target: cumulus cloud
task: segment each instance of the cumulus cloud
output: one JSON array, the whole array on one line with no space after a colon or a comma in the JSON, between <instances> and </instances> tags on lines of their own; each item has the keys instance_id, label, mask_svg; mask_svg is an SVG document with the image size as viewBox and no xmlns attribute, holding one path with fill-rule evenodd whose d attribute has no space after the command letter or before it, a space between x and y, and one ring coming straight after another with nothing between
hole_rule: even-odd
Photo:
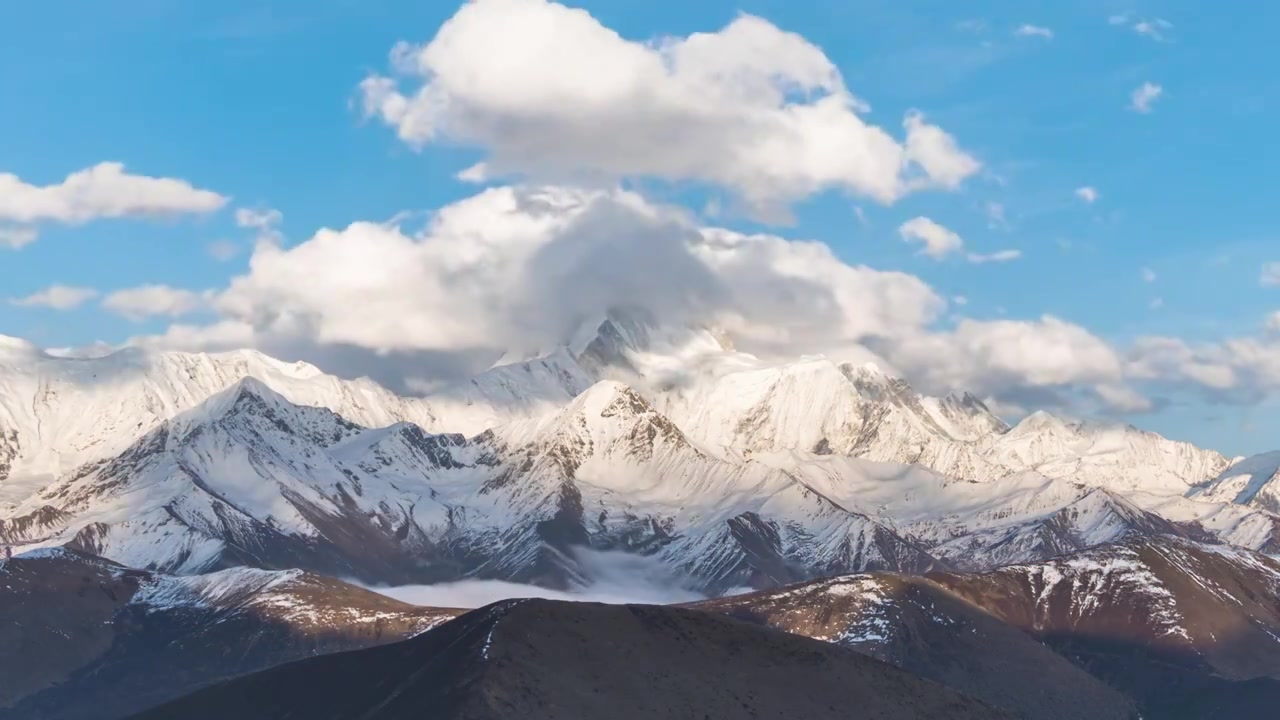
<instances>
[{"instance_id":1,"label":"cumulus cloud","mask_svg":"<svg viewBox=\"0 0 1280 720\"><path fill-rule=\"evenodd\" d=\"M1263 265L1260 276L1260 284L1265 287L1271 287L1280 286L1280 262L1271 262Z\"/></svg>"},{"instance_id":2,"label":"cumulus cloud","mask_svg":"<svg viewBox=\"0 0 1280 720\"><path fill-rule=\"evenodd\" d=\"M1053 31L1047 27L1030 24L1024 24L1015 29L1015 35L1023 37L1039 37L1047 39L1052 39L1054 35Z\"/></svg>"},{"instance_id":3,"label":"cumulus cloud","mask_svg":"<svg viewBox=\"0 0 1280 720\"><path fill-rule=\"evenodd\" d=\"M946 304L916 277L843 264L826 245L699 227L683 211L651 205L637 195L621 191L506 187L490 189L438 211L425 231L413 236L392 225L356 223L343 230L323 230L307 241L289 248L261 244L250 259L250 270L217 296L213 306L227 318L251 326L257 334L307 336L323 343L363 347L380 352L449 351L551 346L572 334L579 324L614 306L642 306L666 322L714 322L732 315L750 319L764 337L784 335L796 341L831 333L852 340L900 325L917 325L933 317Z\"/></svg>"},{"instance_id":4,"label":"cumulus cloud","mask_svg":"<svg viewBox=\"0 0 1280 720\"><path fill-rule=\"evenodd\" d=\"M1006 400L1025 390L1048 390L1081 386L1093 388L1101 401L1110 402L1119 396L1119 388L1124 387L1124 368L1120 357L1111 346L1082 327L1052 316L1045 316L1035 321L1009 320L985 321L962 319L952 331L907 335L872 345L909 375L934 392L960 388Z\"/></svg>"},{"instance_id":5,"label":"cumulus cloud","mask_svg":"<svg viewBox=\"0 0 1280 720\"><path fill-rule=\"evenodd\" d=\"M626 191L553 187L495 187L438 210L424 229L413 234L394 224L356 223L344 229L326 229L290 248L268 243L255 247L247 271L208 299L217 320L210 325L176 324L159 336L134 339L134 344L199 350L251 346L292 359L305 359L338 374L370 375L400 389L482 370L510 348L553 348L610 307L638 307L663 324L707 324L726 329L739 349L767 360L822 353L841 358L878 357L930 391L970 390L1006 402L1042 400L1065 388L1110 386L1093 394L1099 401L1114 402L1126 382L1112 348L1082 328L1052 317L1026 322L961 319L955 329L937 330L949 303L918 277L846 263L823 243L704 226L683 210L654 204Z\"/></svg>"},{"instance_id":6,"label":"cumulus cloud","mask_svg":"<svg viewBox=\"0 0 1280 720\"><path fill-rule=\"evenodd\" d=\"M1091 204L1097 201L1099 194L1097 190L1091 186L1083 186L1075 189L1075 195L1086 203Z\"/></svg>"},{"instance_id":7,"label":"cumulus cloud","mask_svg":"<svg viewBox=\"0 0 1280 720\"><path fill-rule=\"evenodd\" d=\"M1173 383L1190 383L1207 391L1217 399L1248 404L1259 402L1280 389L1280 334L1264 332L1263 336L1229 338L1224 341L1192 345L1178 338L1150 337L1139 339L1129 353L1128 370L1133 377Z\"/></svg>"},{"instance_id":8,"label":"cumulus cloud","mask_svg":"<svg viewBox=\"0 0 1280 720\"><path fill-rule=\"evenodd\" d=\"M904 117L902 140L862 118L869 107L846 88L839 71L819 47L756 16L742 15L719 31L641 41L625 39L584 11L544 0L472 0L456 12L426 45L399 44L391 51L392 76L372 75L360 84L359 95L364 114L392 126L403 141L417 148L442 141L481 148L490 154L483 163L462 173L471 181L515 175L559 182L639 177L706 183L730 189L759 217L784 213L790 203L830 188L890 203L908 193L929 188L954 188L982 167L947 133L915 111Z\"/></svg>"},{"instance_id":9,"label":"cumulus cloud","mask_svg":"<svg viewBox=\"0 0 1280 720\"><path fill-rule=\"evenodd\" d=\"M0 227L0 247L10 248L16 250L21 248L37 240L38 234L34 228L27 227Z\"/></svg>"},{"instance_id":10,"label":"cumulus cloud","mask_svg":"<svg viewBox=\"0 0 1280 720\"><path fill-rule=\"evenodd\" d=\"M926 217L918 216L903 223L899 228L899 234L905 242L921 244L920 253L936 259L940 259L950 254L961 251L964 246L963 239L955 232Z\"/></svg>"},{"instance_id":11,"label":"cumulus cloud","mask_svg":"<svg viewBox=\"0 0 1280 720\"><path fill-rule=\"evenodd\" d=\"M60 285L56 284L25 297L9 299L10 304L21 307L40 307L63 311L77 308L97 296L98 292L92 288Z\"/></svg>"},{"instance_id":12,"label":"cumulus cloud","mask_svg":"<svg viewBox=\"0 0 1280 720\"><path fill-rule=\"evenodd\" d=\"M154 316L176 317L188 314L202 308L206 303L206 296L189 290L176 288L165 285L151 284L112 292L103 299L102 308L135 321L140 321Z\"/></svg>"},{"instance_id":13,"label":"cumulus cloud","mask_svg":"<svg viewBox=\"0 0 1280 720\"><path fill-rule=\"evenodd\" d=\"M1131 98L1130 108L1137 112L1145 114L1151 112L1153 108L1153 104L1162 96L1163 90L1162 86L1149 82L1145 82L1131 93Z\"/></svg>"},{"instance_id":14,"label":"cumulus cloud","mask_svg":"<svg viewBox=\"0 0 1280 720\"><path fill-rule=\"evenodd\" d=\"M213 191L195 188L186 180L129 174L122 163L105 162L69 175L60 183L44 186L31 185L12 174L0 173L0 219L18 223L56 222L78 224L102 218L147 217L208 213L219 210L229 199Z\"/></svg>"}]
</instances>

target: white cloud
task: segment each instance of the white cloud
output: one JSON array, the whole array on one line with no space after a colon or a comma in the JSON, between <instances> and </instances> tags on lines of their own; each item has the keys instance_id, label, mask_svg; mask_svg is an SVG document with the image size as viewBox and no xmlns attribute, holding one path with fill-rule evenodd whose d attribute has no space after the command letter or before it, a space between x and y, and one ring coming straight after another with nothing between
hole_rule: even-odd
<instances>
[{"instance_id":1,"label":"white cloud","mask_svg":"<svg viewBox=\"0 0 1280 720\"><path fill-rule=\"evenodd\" d=\"M1083 186L1075 189L1075 195L1086 203L1091 204L1097 201L1100 196L1096 188L1089 186Z\"/></svg>"},{"instance_id":2,"label":"white cloud","mask_svg":"<svg viewBox=\"0 0 1280 720\"><path fill-rule=\"evenodd\" d=\"M970 263L977 264L1009 262L1021 258L1022 252L1016 249L1005 249L988 254L969 253L966 258Z\"/></svg>"},{"instance_id":3,"label":"white cloud","mask_svg":"<svg viewBox=\"0 0 1280 720\"><path fill-rule=\"evenodd\" d=\"M609 181L626 177L702 182L731 189L757 216L778 216L794 201L832 188L890 203L910 192L930 188L954 188L982 167L946 133L914 111L904 118L905 137L901 141L861 117L869 108L846 88L839 72L819 47L758 17L742 15L719 31L641 42L626 40L584 11L541 0L473 0L458 10L426 45L397 44L390 56L397 77L370 76L359 86L364 112L395 128L400 138L415 148L444 141L488 150L481 172L463 171L473 179L516 175L546 180Z\"/></svg>"},{"instance_id":4,"label":"white cloud","mask_svg":"<svg viewBox=\"0 0 1280 720\"><path fill-rule=\"evenodd\" d=\"M1280 262L1271 262L1263 265L1260 277L1260 284L1265 287L1269 287L1280 286Z\"/></svg>"},{"instance_id":5,"label":"white cloud","mask_svg":"<svg viewBox=\"0 0 1280 720\"><path fill-rule=\"evenodd\" d=\"M899 228L899 234L905 242L914 242L923 244L920 253L936 259L940 259L952 253L962 251L964 244L962 238L956 233L926 217L920 216L903 223Z\"/></svg>"},{"instance_id":6,"label":"white cloud","mask_svg":"<svg viewBox=\"0 0 1280 720\"><path fill-rule=\"evenodd\" d=\"M538 586L491 580L468 580L430 585L367 588L400 601L428 607L477 608L506 599L532 597L581 602L595 602L613 604L670 604L705 599L705 595L687 589L688 580L671 574L655 560L632 553L595 551L578 548L571 551L580 580L576 580L568 591L552 590Z\"/></svg>"},{"instance_id":7,"label":"white cloud","mask_svg":"<svg viewBox=\"0 0 1280 720\"><path fill-rule=\"evenodd\" d=\"M137 321L156 316L177 317L191 313L205 306L207 301L206 295L188 290L153 284L116 291L106 296L101 303L103 308L132 320Z\"/></svg>"},{"instance_id":8,"label":"white cloud","mask_svg":"<svg viewBox=\"0 0 1280 720\"><path fill-rule=\"evenodd\" d=\"M56 348L46 348L44 353L56 357L74 359L92 359L104 357L117 351L121 348L104 341L98 340L86 345Z\"/></svg>"},{"instance_id":9,"label":"white cloud","mask_svg":"<svg viewBox=\"0 0 1280 720\"><path fill-rule=\"evenodd\" d=\"M1140 275L1143 281L1147 283L1152 283L1156 281L1158 277L1156 272L1149 268L1145 267L1140 269Z\"/></svg>"},{"instance_id":10,"label":"white cloud","mask_svg":"<svg viewBox=\"0 0 1280 720\"><path fill-rule=\"evenodd\" d=\"M22 307L40 307L63 311L77 308L98 295L97 291L91 288L60 285L54 285L25 297L9 299L10 304Z\"/></svg>"},{"instance_id":11,"label":"white cloud","mask_svg":"<svg viewBox=\"0 0 1280 720\"><path fill-rule=\"evenodd\" d=\"M1227 389L1235 386L1239 379L1228 358L1215 348L1208 346L1194 350L1179 338L1163 337L1142 337L1130 349L1126 367L1126 374L1135 379L1162 380L1169 382L1180 382L1186 380L1211 389Z\"/></svg>"},{"instance_id":12,"label":"white cloud","mask_svg":"<svg viewBox=\"0 0 1280 720\"><path fill-rule=\"evenodd\" d=\"M1053 31L1047 27L1030 24L1023 24L1015 30L1015 35L1026 37L1041 37L1047 39L1052 39L1054 35Z\"/></svg>"},{"instance_id":13,"label":"white cloud","mask_svg":"<svg viewBox=\"0 0 1280 720\"><path fill-rule=\"evenodd\" d=\"M358 222L343 230L323 230L307 241L288 249L260 244L252 254L249 273L236 279L213 303L225 318L251 325L257 335L304 335L318 342L368 348L379 352L420 351L451 352L476 348L553 346L607 306L640 305L668 322L740 314L761 336L784 337L794 343L815 342L825 335L847 340L925 322L941 310L944 302L915 277L844 264L822 243L791 242L767 235L748 236L721 229L698 227L681 211L650 205L638 196L618 191L502 187L490 189L440 210L424 233L410 237L394 226Z\"/></svg>"},{"instance_id":14,"label":"white cloud","mask_svg":"<svg viewBox=\"0 0 1280 720\"><path fill-rule=\"evenodd\" d=\"M957 295L952 297L951 301L958 306L964 306L968 304L968 300L966 296L961 295Z\"/></svg>"},{"instance_id":15,"label":"white cloud","mask_svg":"<svg viewBox=\"0 0 1280 720\"><path fill-rule=\"evenodd\" d=\"M239 252L239 247L233 242L226 240L219 240L211 243L206 247L209 255L220 262L225 262L235 257Z\"/></svg>"},{"instance_id":16,"label":"white cloud","mask_svg":"<svg viewBox=\"0 0 1280 720\"><path fill-rule=\"evenodd\" d=\"M47 221L76 224L102 218L147 217L213 212L224 206L229 199L212 191L195 188L185 180L127 174L122 164L107 162L70 174L59 185L35 186L24 182L14 174L0 173L0 219L18 223L33 223Z\"/></svg>"},{"instance_id":17,"label":"white cloud","mask_svg":"<svg viewBox=\"0 0 1280 720\"><path fill-rule=\"evenodd\" d=\"M0 227L0 247L5 247L16 250L21 248L37 240L38 234L34 228L27 227Z\"/></svg>"},{"instance_id":18,"label":"white cloud","mask_svg":"<svg viewBox=\"0 0 1280 720\"><path fill-rule=\"evenodd\" d=\"M1122 26L1130 28L1137 34L1159 41L1166 41L1166 33L1173 28L1173 24L1167 20L1160 18L1145 19L1136 17L1130 13L1114 14L1108 17L1108 23L1113 26Z\"/></svg>"},{"instance_id":19,"label":"white cloud","mask_svg":"<svg viewBox=\"0 0 1280 720\"><path fill-rule=\"evenodd\" d=\"M1275 311L1268 316L1264 322L1264 329L1273 333L1280 333L1280 311Z\"/></svg>"},{"instance_id":20,"label":"white cloud","mask_svg":"<svg viewBox=\"0 0 1280 720\"><path fill-rule=\"evenodd\" d=\"M1135 111L1141 113L1147 113L1151 112L1153 103L1162 96L1163 92L1162 86L1149 82L1145 82L1132 92L1130 108Z\"/></svg>"},{"instance_id":21,"label":"white cloud","mask_svg":"<svg viewBox=\"0 0 1280 720\"><path fill-rule=\"evenodd\" d=\"M1094 391L1107 407L1115 411L1123 413L1136 413L1150 411L1154 406L1151 400L1127 385L1119 384L1114 385L1105 383L1095 386Z\"/></svg>"},{"instance_id":22,"label":"white cloud","mask_svg":"<svg viewBox=\"0 0 1280 720\"><path fill-rule=\"evenodd\" d=\"M1123 363L1115 351L1105 342L1082 327L1051 316L1045 316L1035 321L962 319L951 332L909 334L892 340L884 346L873 346L916 381L934 392L963 387L984 396L1007 397L1021 389L1047 389L1078 386L1089 387L1105 402L1109 401L1098 388L1105 385L1113 398L1124 383Z\"/></svg>"},{"instance_id":23,"label":"white cloud","mask_svg":"<svg viewBox=\"0 0 1280 720\"><path fill-rule=\"evenodd\" d=\"M1173 27L1172 23L1160 18L1156 18L1149 20L1139 20L1133 24L1133 30L1137 33L1155 40L1161 41L1166 39L1165 33Z\"/></svg>"},{"instance_id":24,"label":"white cloud","mask_svg":"<svg viewBox=\"0 0 1280 720\"><path fill-rule=\"evenodd\" d=\"M514 347L553 347L609 306L639 306L663 323L709 323L726 329L741 350L769 359L816 353L842 357L875 354L932 392L964 388L1011 403L1029 392L1107 385L1111 393L1127 383L1113 349L1084 329L1053 317L1028 322L962 319L954 330L935 330L949 303L916 276L845 263L825 244L702 226L683 210L655 205L630 192L554 187L526 188L496 187L438 210L424 231L408 235L398 226L358 222L342 230L323 230L291 248L261 243L254 251L247 271L210 299L218 318L211 326L173 325L163 336L135 339L136 344L205 349L245 346L319 349L307 358L327 369L359 352L361 375L382 358L399 358L401 376L431 380L431 363L466 362Z\"/></svg>"},{"instance_id":25,"label":"white cloud","mask_svg":"<svg viewBox=\"0 0 1280 720\"><path fill-rule=\"evenodd\" d=\"M1151 300L1149 304L1149 308L1154 310L1162 308L1164 305L1164 299L1161 297L1156 297Z\"/></svg>"},{"instance_id":26,"label":"white cloud","mask_svg":"<svg viewBox=\"0 0 1280 720\"><path fill-rule=\"evenodd\" d=\"M283 220L283 215L277 210L268 208L262 209L238 208L235 213L235 221L239 227L254 229L260 231L268 231L278 226Z\"/></svg>"}]
</instances>

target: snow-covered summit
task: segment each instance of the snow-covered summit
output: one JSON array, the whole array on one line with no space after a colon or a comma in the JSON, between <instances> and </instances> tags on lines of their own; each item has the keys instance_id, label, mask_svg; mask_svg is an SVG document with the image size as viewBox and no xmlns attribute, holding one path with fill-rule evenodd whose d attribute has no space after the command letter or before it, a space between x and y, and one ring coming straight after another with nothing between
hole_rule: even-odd
<instances>
[{"instance_id":1,"label":"snow-covered summit","mask_svg":"<svg viewBox=\"0 0 1280 720\"><path fill-rule=\"evenodd\" d=\"M1280 450L1237 460L1215 478L1189 491L1187 496L1193 499L1214 502L1228 502L1266 510L1272 513L1280 513Z\"/></svg>"}]
</instances>

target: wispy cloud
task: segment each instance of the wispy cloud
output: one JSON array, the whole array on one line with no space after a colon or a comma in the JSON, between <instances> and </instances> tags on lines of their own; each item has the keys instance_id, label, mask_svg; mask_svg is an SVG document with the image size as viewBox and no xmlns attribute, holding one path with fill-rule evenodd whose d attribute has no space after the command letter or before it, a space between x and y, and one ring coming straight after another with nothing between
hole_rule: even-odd
<instances>
[{"instance_id":1,"label":"wispy cloud","mask_svg":"<svg viewBox=\"0 0 1280 720\"><path fill-rule=\"evenodd\" d=\"M1166 39L1166 32L1172 28L1172 24L1165 20L1160 18L1156 18L1151 20L1141 20L1133 24L1133 30L1137 33L1155 40L1162 41Z\"/></svg>"},{"instance_id":2,"label":"wispy cloud","mask_svg":"<svg viewBox=\"0 0 1280 720\"><path fill-rule=\"evenodd\" d=\"M952 253L962 250L964 245L962 238L955 232L926 217L921 216L912 219L902 224L899 228L899 234L905 242L921 244L920 254L926 255L935 259L940 259Z\"/></svg>"},{"instance_id":3,"label":"wispy cloud","mask_svg":"<svg viewBox=\"0 0 1280 720\"><path fill-rule=\"evenodd\" d=\"M1097 201L1100 196L1096 188L1089 186L1083 186L1078 188L1074 191L1076 196L1088 204L1092 204Z\"/></svg>"},{"instance_id":4,"label":"wispy cloud","mask_svg":"<svg viewBox=\"0 0 1280 720\"><path fill-rule=\"evenodd\" d=\"M53 285L47 288L24 297L10 299L9 303L14 306L25 307L40 307L62 311L74 309L95 298L99 293L93 288L59 285Z\"/></svg>"},{"instance_id":5,"label":"wispy cloud","mask_svg":"<svg viewBox=\"0 0 1280 720\"><path fill-rule=\"evenodd\" d=\"M1009 226L1007 221L1004 204L997 202L988 202L986 206L986 211L989 227L993 229L1005 229Z\"/></svg>"},{"instance_id":6,"label":"wispy cloud","mask_svg":"<svg viewBox=\"0 0 1280 720\"><path fill-rule=\"evenodd\" d=\"M235 257L239 252L238 246L233 242L226 240L219 240L211 243L206 247L207 251L211 257L220 262L225 262Z\"/></svg>"},{"instance_id":7,"label":"wispy cloud","mask_svg":"<svg viewBox=\"0 0 1280 720\"><path fill-rule=\"evenodd\" d=\"M1132 92L1130 108L1137 112L1145 114L1151 112L1153 104L1163 95L1163 89L1161 85L1155 84L1148 81L1144 83Z\"/></svg>"},{"instance_id":8,"label":"wispy cloud","mask_svg":"<svg viewBox=\"0 0 1280 720\"><path fill-rule=\"evenodd\" d=\"M1019 259L1022 255L1022 251L1015 249L1006 249L987 254L969 253L967 256L968 261L974 264L997 263L1007 262Z\"/></svg>"},{"instance_id":9,"label":"wispy cloud","mask_svg":"<svg viewBox=\"0 0 1280 720\"><path fill-rule=\"evenodd\" d=\"M0 227L0 247L10 248L15 250L23 247L37 240L38 234L34 228L27 227Z\"/></svg>"},{"instance_id":10,"label":"wispy cloud","mask_svg":"<svg viewBox=\"0 0 1280 720\"><path fill-rule=\"evenodd\" d=\"M1280 286L1280 262L1271 262L1265 264L1262 269L1260 280L1261 285L1268 287L1273 287Z\"/></svg>"},{"instance_id":11,"label":"wispy cloud","mask_svg":"<svg viewBox=\"0 0 1280 720\"><path fill-rule=\"evenodd\" d=\"M1023 24L1014 31L1014 34L1021 37L1039 37L1047 39L1052 39L1055 33L1048 27L1031 24Z\"/></svg>"}]
</instances>

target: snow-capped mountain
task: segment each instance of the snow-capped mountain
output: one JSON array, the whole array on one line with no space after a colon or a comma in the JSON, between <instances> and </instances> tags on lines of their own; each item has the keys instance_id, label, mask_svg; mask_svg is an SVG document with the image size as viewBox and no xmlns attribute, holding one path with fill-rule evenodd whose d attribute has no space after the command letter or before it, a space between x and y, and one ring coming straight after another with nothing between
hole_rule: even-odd
<instances>
[{"instance_id":1,"label":"snow-capped mountain","mask_svg":"<svg viewBox=\"0 0 1280 720\"><path fill-rule=\"evenodd\" d=\"M1265 510L1274 513L1280 513L1280 451L1253 456L1237 461L1215 478L1191 490L1187 496L1196 500L1232 503Z\"/></svg>"},{"instance_id":2,"label":"snow-capped mountain","mask_svg":"<svg viewBox=\"0 0 1280 720\"><path fill-rule=\"evenodd\" d=\"M754 461L786 469L811 488L847 508L856 509L880 519L904 535L914 539L936 557L955 568L982 569L1013 562L1035 561L1132 536L1155 534L1187 535L1188 530L1133 504L1125 496L1095 487L1027 472L984 482L957 480L921 467L879 463L837 455L820 455L793 452L754 455Z\"/></svg>"},{"instance_id":3,"label":"snow-capped mountain","mask_svg":"<svg viewBox=\"0 0 1280 720\"><path fill-rule=\"evenodd\" d=\"M855 456L885 462L923 465L949 476L986 481L1028 471L1112 490L1184 493L1192 486L1223 471L1230 462L1220 454L1125 425L1070 421L1042 412L1033 413L1012 429L973 394L957 392L938 399L921 394L903 379L890 376L871 364L836 363L824 358L806 358L786 363L766 363L734 350L721 336L711 330L655 331L628 313L613 312L601 325L598 337L580 359L597 376L620 372L692 438L708 446L751 452L794 450Z\"/></svg>"},{"instance_id":4,"label":"snow-capped mountain","mask_svg":"<svg viewBox=\"0 0 1280 720\"><path fill-rule=\"evenodd\" d=\"M575 544L653 554L703 587L770 586L827 573L869 569L923 571L937 564L929 554L866 515L846 510L781 471L759 464L731 464L700 451L635 392L615 382L600 382L551 417L512 424L467 440L460 436L431 435L408 423L368 431L325 409L294 405L256 380L243 380L204 403L165 422L116 457L83 466L23 501L0 526L3 541L23 546L65 544L132 566L189 574L226 566L297 567L380 582L425 582L471 576L563 584L572 572L569 556Z\"/></svg>"},{"instance_id":5,"label":"snow-capped mountain","mask_svg":"<svg viewBox=\"0 0 1280 720\"><path fill-rule=\"evenodd\" d=\"M302 363L285 364L251 351L206 355L129 350L86 361L54 357L18 341L5 340L0 353L0 541L23 547L69 545L133 566L188 574L235 566L296 567L383 582L427 582L462 577L487 577L560 584L573 581L574 546L650 554L701 588L766 587L831 573L876 569L914 572L940 566L970 569L1033 561L1133 536L1167 534L1223 540L1258 549L1273 547L1280 519L1259 508L1225 509L1208 490L1183 499L1190 486L1223 472L1225 457L1128 427L1072 422L1036 412L1011 429L972 394L931 398L870 365L838 364L819 357L769 364L735 350L725 334L708 328L657 328L635 313L610 312L552 350L509 355L488 371L423 398L402 399L368 380L343 381Z\"/></svg>"},{"instance_id":6,"label":"snow-capped mountain","mask_svg":"<svg viewBox=\"0 0 1280 720\"><path fill-rule=\"evenodd\" d=\"M132 348L90 360L53 357L24 342L5 337L0 343L0 504L17 502L53 479L87 463L115 456L139 438L168 419L199 404L244 378L256 378L297 404L327 407L359 424L380 426L407 420L429 428L436 420L424 402L399 397L369 380L343 381L304 363L284 363L252 351L206 354L149 352Z\"/></svg>"}]
</instances>

